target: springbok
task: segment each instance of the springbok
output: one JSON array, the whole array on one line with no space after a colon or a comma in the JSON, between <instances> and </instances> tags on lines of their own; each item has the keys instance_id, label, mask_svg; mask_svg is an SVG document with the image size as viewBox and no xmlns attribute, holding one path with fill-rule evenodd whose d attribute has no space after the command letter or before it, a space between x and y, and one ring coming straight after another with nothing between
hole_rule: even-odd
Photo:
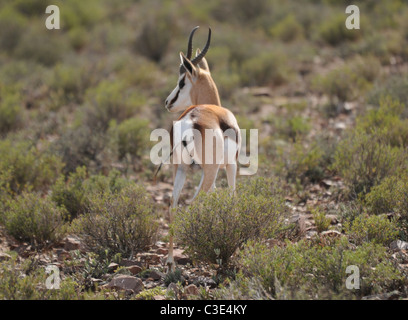
<instances>
[{"instance_id":1,"label":"springbok","mask_svg":"<svg viewBox=\"0 0 408 320\"><path fill-rule=\"evenodd\" d=\"M174 185L170 210L170 224L173 220L173 208L177 207L180 194L185 182L187 169L193 164L198 164L202 169L202 175L200 183L193 197L189 202L193 201L200 191L208 192L214 188L217 175L220 168L225 168L229 187L235 192L237 168L237 161L240 150L241 141L240 130L236 119L232 112L222 107L217 88L212 78L205 56L210 46L211 38L211 29L209 29L207 42L201 53L198 48L195 56L192 60L192 42L193 36L198 27L194 27L190 34L188 43L187 56L180 52L181 64L179 70L178 84L165 101L165 107L171 113L182 112L177 121L173 123L170 135L172 155ZM168 257L167 261L168 271L173 271L175 267L173 255L173 235L170 233Z\"/></svg>"}]
</instances>

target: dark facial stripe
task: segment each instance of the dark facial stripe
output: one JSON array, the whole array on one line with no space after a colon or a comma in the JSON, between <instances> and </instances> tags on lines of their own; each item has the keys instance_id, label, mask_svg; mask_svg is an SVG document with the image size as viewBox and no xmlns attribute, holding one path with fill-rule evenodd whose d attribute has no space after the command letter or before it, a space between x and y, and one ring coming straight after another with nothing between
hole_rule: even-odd
<instances>
[{"instance_id":1,"label":"dark facial stripe","mask_svg":"<svg viewBox=\"0 0 408 320\"><path fill-rule=\"evenodd\" d=\"M178 98L180 91L181 90L178 90L176 95L171 101L169 104L171 106Z\"/></svg>"},{"instance_id":2,"label":"dark facial stripe","mask_svg":"<svg viewBox=\"0 0 408 320\"><path fill-rule=\"evenodd\" d=\"M178 85L180 90L185 86L185 76L180 80Z\"/></svg>"}]
</instances>

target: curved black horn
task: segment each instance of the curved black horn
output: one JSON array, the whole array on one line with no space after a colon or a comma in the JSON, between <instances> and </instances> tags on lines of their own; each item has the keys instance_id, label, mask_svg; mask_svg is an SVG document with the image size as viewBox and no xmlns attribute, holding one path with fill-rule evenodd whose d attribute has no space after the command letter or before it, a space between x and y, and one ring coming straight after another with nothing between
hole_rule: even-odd
<instances>
[{"instance_id":1,"label":"curved black horn","mask_svg":"<svg viewBox=\"0 0 408 320\"><path fill-rule=\"evenodd\" d=\"M193 65L196 65L203 59L207 52L210 46L211 40L211 28L209 28L209 32L207 42L204 48L201 53L192 60L191 61Z\"/></svg>"},{"instance_id":2,"label":"curved black horn","mask_svg":"<svg viewBox=\"0 0 408 320\"><path fill-rule=\"evenodd\" d=\"M192 48L193 50L192 43L192 42L194 34L199 27L200 26L196 26L191 32L189 37L187 53L186 55L187 59L191 59L192 53Z\"/></svg>"}]
</instances>

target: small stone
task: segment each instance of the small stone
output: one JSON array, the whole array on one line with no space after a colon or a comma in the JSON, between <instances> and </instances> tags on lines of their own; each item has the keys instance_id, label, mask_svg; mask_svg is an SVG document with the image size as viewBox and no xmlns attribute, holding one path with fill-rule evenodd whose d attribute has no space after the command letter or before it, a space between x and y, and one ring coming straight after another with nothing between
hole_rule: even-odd
<instances>
[{"instance_id":1,"label":"small stone","mask_svg":"<svg viewBox=\"0 0 408 320\"><path fill-rule=\"evenodd\" d=\"M149 253L145 255L146 262L147 261L149 261L149 263L154 264L160 264L161 262L161 257L157 254Z\"/></svg>"},{"instance_id":2,"label":"small stone","mask_svg":"<svg viewBox=\"0 0 408 320\"><path fill-rule=\"evenodd\" d=\"M187 286L186 286L184 290L184 293L187 295L192 295L196 296L199 295L199 290L196 285L192 284L191 284Z\"/></svg>"},{"instance_id":3,"label":"small stone","mask_svg":"<svg viewBox=\"0 0 408 320\"><path fill-rule=\"evenodd\" d=\"M339 231L335 230L326 230L328 231L323 231L321 234L321 236L334 237L332 238L337 237L341 237L342 235Z\"/></svg>"},{"instance_id":4,"label":"small stone","mask_svg":"<svg viewBox=\"0 0 408 320\"><path fill-rule=\"evenodd\" d=\"M155 281L162 279L165 276L164 273L161 272L156 270L152 270L149 275L149 277L153 279Z\"/></svg>"},{"instance_id":5,"label":"small stone","mask_svg":"<svg viewBox=\"0 0 408 320\"><path fill-rule=\"evenodd\" d=\"M155 253L164 255L168 254L168 250L164 248L160 248L155 251L157 252Z\"/></svg>"},{"instance_id":6,"label":"small stone","mask_svg":"<svg viewBox=\"0 0 408 320\"><path fill-rule=\"evenodd\" d=\"M408 250L408 242L403 241L399 240L395 240L397 241L393 241L390 245L390 248L393 250Z\"/></svg>"},{"instance_id":7,"label":"small stone","mask_svg":"<svg viewBox=\"0 0 408 320\"><path fill-rule=\"evenodd\" d=\"M153 300L165 300L166 299L165 296L161 295L157 295L153 297Z\"/></svg>"},{"instance_id":8,"label":"small stone","mask_svg":"<svg viewBox=\"0 0 408 320\"><path fill-rule=\"evenodd\" d=\"M77 239L71 236L69 236L65 238L64 242L64 249L67 251L71 251L80 249L80 241Z\"/></svg>"},{"instance_id":9,"label":"small stone","mask_svg":"<svg viewBox=\"0 0 408 320\"><path fill-rule=\"evenodd\" d=\"M185 265L189 263L191 263L191 259L189 259L185 254L184 256L184 251L180 249L174 249L173 254L174 260L176 263L177 264L181 265Z\"/></svg>"},{"instance_id":10,"label":"small stone","mask_svg":"<svg viewBox=\"0 0 408 320\"><path fill-rule=\"evenodd\" d=\"M124 275L119 275L111 280L109 284L106 286L109 288L120 290L124 290L126 291L131 290L136 294L140 292L144 289L144 285L141 279L132 276Z\"/></svg>"},{"instance_id":11,"label":"small stone","mask_svg":"<svg viewBox=\"0 0 408 320\"><path fill-rule=\"evenodd\" d=\"M120 266L116 263L113 263L113 262L108 265L108 270L110 271L114 271Z\"/></svg>"},{"instance_id":12,"label":"small stone","mask_svg":"<svg viewBox=\"0 0 408 320\"><path fill-rule=\"evenodd\" d=\"M12 259L10 258L12 257L8 254L1 252L0 253L0 262L8 260Z\"/></svg>"},{"instance_id":13,"label":"small stone","mask_svg":"<svg viewBox=\"0 0 408 320\"><path fill-rule=\"evenodd\" d=\"M141 266L140 262L128 259L122 259L121 261L121 265L127 267L134 266L136 265L140 267Z\"/></svg>"},{"instance_id":14,"label":"small stone","mask_svg":"<svg viewBox=\"0 0 408 320\"><path fill-rule=\"evenodd\" d=\"M174 282L170 283L167 289L167 292L172 291L173 291L173 293L177 296L179 292L179 290L178 286L174 283L172 283Z\"/></svg>"},{"instance_id":15,"label":"small stone","mask_svg":"<svg viewBox=\"0 0 408 320\"><path fill-rule=\"evenodd\" d=\"M127 267L127 271L128 269L132 274L133 275L139 274L142 270L142 268L136 265L132 265L132 266Z\"/></svg>"}]
</instances>

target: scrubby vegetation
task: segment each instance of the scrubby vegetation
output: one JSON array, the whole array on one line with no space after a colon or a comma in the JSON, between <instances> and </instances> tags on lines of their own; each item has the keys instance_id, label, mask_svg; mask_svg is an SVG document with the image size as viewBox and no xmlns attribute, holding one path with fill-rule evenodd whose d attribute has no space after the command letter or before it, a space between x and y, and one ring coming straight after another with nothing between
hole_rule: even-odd
<instances>
[{"instance_id":1,"label":"scrubby vegetation","mask_svg":"<svg viewBox=\"0 0 408 320\"><path fill-rule=\"evenodd\" d=\"M57 0L51 3L60 7L61 30L48 30L45 26L47 0L0 1L0 299L330 299L403 298L408 296L408 259L406 249L408 238L408 61L407 4L401 0L360 2L360 29L348 30L345 26L345 5L342 1L312 0L302 2L273 0L233 1L228 6L216 0L170 1ZM168 221L172 178L171 168L164 165L155 185L152 180L155 169L149 158L151 130L158 128L168 129L177 116L166 111L162 103L176 84L180 51L185 52L189 32L196 24L201 26L194 39L194 50L204 44L208 25L213 31L211 47L206 56L223 105L233 111L241 128L259 130L258 170L255 176L240 176L235 194L228 190L224 172L220 172L216 192L201 195L189 206L184 200L192 196L200 173L189 174L173 224ZM175 272L166 274L167 242L171 233L175 235L178 266ZM46 266L57 265L61 273L60 290L48 290ZM346 286L350 264L359 268L360 288L349 290ZM118 276L129 277L130 287L122 288L110 283Z\"/></svg>"},{"instance_id":2,"label":"scrubby vegetation","mask_svg":"<svg viewBox=\"0 0 408 320\"><path fill-rule=\"evenodd\" d=\"M227 189L216 193L202 194L198 200L189 207L184 209L177 213L174 232L179 241L193 257L199 260L222 265L227 265L234 252L249 240L258 240L271 238L277 236L278 232L282 231L287 214L282 195L277 182L267 181L263 179L255 179L250 183L238 187L235 195L231 195L231 191Z\"/></svg>"}]
</instances>

